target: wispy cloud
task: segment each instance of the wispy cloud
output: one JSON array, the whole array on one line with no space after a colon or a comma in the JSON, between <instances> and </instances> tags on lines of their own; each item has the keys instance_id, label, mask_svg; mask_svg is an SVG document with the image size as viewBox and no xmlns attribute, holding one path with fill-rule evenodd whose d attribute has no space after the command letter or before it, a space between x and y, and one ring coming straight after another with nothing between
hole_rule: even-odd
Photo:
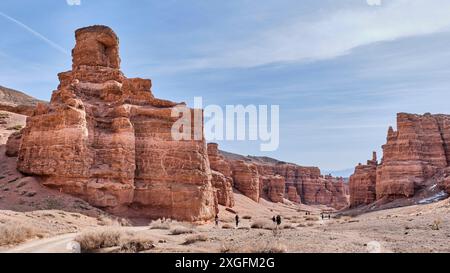
<instances>
[{"instance_id":1,"label":"wispy cloud","mask_svg":"<svg viewBox=\"0 0 450 273\"><path fill-rule=\"evenodd\" d=\"M177 69L182 69L248 67L253 67L282 62L301 62L328 59L347 54L357 47L379 42L394 40L407 37L424 35L448 30L450 26L450 17L447 12L450 8L450 0L392 0L386 1L380 6L359 5L355 3L354 7L347 5L343 8L337 7L332 11L307 19L302 17L291 19L288 23L284 22L267 29L250 33L247 39L236 41L223 41L222 45L213 49L201 48L205 52L210 52L210 55L194 60L189 60L182 64L177 64Z\"/></svg>"},{"instance_id":2,"label":"wispy cloud","mask_svg":"<svg viewBox=\"0 0 450 273\"><path fill-rule=\"evenodd\" d=\"M68 51L61 46L54 42L49 39L43 35L25 24L14 18L0 11L0 16L16 24L30 33L39 39L43 41L53 48L66 55L70 55Z\"/></svg>"}]
</instances>

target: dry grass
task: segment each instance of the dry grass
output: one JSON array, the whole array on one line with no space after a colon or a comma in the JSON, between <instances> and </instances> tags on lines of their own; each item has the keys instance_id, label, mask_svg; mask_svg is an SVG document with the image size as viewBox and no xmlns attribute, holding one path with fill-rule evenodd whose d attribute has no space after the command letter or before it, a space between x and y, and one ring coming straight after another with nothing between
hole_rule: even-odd
<instances>
[{"instance_id":1,"label":"dry grass","mask_svg":"<svg viewBox=\"0 0 450 273\"><path fill-rule=\"evenodd\" d=\"M25 241L34 237L38 236L39 234L34 228L21 224L16 224L8 223L8 224L0 226L0 245L9 245L21 243Z\"/></svg>"},{"instance_id":2,"label":"dry grass","mask_svg":"<svg viewBox=\"0 0 450 273\"><path fill-rule=\"evenodd\" d=\"M254 229L265 229L272 230L274 228L272 223L267 221L259 220L257 220L251 224L251 228Z\"/></svg>"},{"instance_id":3,"label":"dry grass","mask_svg":"<svg viewBox=\"0 0 450 273\"><path fill-rule=\"evenodd\" d=\"M287 253L288 251L287 247L286 246L279 243L257 243L255 244L250 246L246 246L237 248L232 248L228 246L224 245L222 245L221 249L221 253L260 253L264 254L281 253Z\"/></svg>"},{"instance_id":4,"label":"dry grass","mask_svg":"<svg viewBox=\"0 0 450 273\"><path fill-rule=\"evenodd\" d=\"M439 219L436 220L435 219L431 226L431 229L437 231L441 229L441 227L442 221Z\"/></svg>"},{"instance_id":5,"label":"dry grass","mask_svg":"<svg viewBox=\"0 0 450 273\"><path fill-rule=\"evenodd\" d=\"M122 237L120 241L120 250L121 252L130 253L137 253L150 250L156 247L155 246L153 242L153 241L146 237L141 235L128 235L123 237Z\"/></svg>"},{"instance_id":6,"label":"dry grass","mask_svg":"<svg viewBox=\"0 0 450 273\"><path fill-rule=\"evenodd\" d=\"M104 230L88 231L83 233L79 235L74 240L79 243L83 252L88 252L99 249L111 247L120 246L123 233L117 230L103 229Z\"/></svg>"},{"instance_id":7,"label":"dry grass","mask_svg":"<svg viewBox=\"0 0 450 273\"><path fill-rule=\"evenodd\" d=\"M223 226L222 224L222 229L232 229L235 227L233 225L229 224L224 224Z\"/></svg>"},{"instance_id":8,"label":"dry grass","mask_svg":"<svg viewBox=\"0 0 450 273\"><path fill-rule=\"evenodd\" d=\"M183 226L176 226L170 229L170 234L173 235L191 234L194 233L194 229Z\"/></svg>"},{"instance_id":9,"label":"dry grass","mask_svg":"<svg viewBox=\"0 0 450 273\"><path fill-rule=\"evenodd\" d=\"M11 131L15 130L13 131L18 131L22 130L23 126L21 125L17 125L13 126L6 129Z\"/></svg>"},{"instance_id":10,"label":"dry grass","mask_svg":"<svg viewBox=\"0 0 450 273\"><path fill-rule=\"evenodd\" d=\"M167 222L163 222L159 220L155 221L154 221L149 225L150 229L159 230L170 230L171 226L171 223Z\"/></svg>"},{"instance_id":11,"label":"dry grass","mask_svg":"<svg viewBox=\"0 0 450 273\"><path fill-rule=\"evenodd\" d=\"M198 242L203 242L208 241L209 238L205 235L201 234L196 234L194 235L188 236L183 244L184 245L189 245Z\"/></svg>"}]
</instances>

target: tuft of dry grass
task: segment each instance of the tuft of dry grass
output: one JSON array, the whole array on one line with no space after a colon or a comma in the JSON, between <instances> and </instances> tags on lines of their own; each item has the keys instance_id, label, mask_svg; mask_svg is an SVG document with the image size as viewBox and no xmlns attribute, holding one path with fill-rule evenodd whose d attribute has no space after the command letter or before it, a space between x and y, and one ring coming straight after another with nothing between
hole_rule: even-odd
<instances>
[{"instance_id":1,"label":"tuft of dry grass","mask_svg":"<svg viewBox=\"0 0 450 273\"><path fill-rule=\"evenodd\" d=\"M183 244L184 245L189 245L198 242L203 242L208 241L209 238L206 235L202 234L194 234L196 235L192 235L188 236Z\"/></svg>"},{"instance_id":2,"label":"tuft of dry grass","mask_svg":"<svg viewBox=\"0 0 450 273\"><path fill-rule=\"evenodd\" d=\"M101 229L103 230L88 231L81 234L76 237L75 241L79 243L82 251L84 252L88 252L99 249L111 247L120 246L122 237L123 235L120 231L116 230L108 229Z\"/></svg>"},{"instance_id":3,"label":"tuft of dry grass","mask_svg":"<svg viewBox=\"0 0 450 273\"><path fill-rule=\"evenodd\" d=\"M7 128L7 130L12 131L18 131L22 130L23 126L21 125L17 125Z\"/></svg>"},{"instance_id":4,"label":"tuft of dry grass","mask_svg":"<svg viewBox=\"0 0 450 273\"><path fill-rule=\"evenodd\" d=\"M234 227L230 224L224 224L223 226L222 224L222 229L233 229Z\"/></svg>"},{"instance_id":5,"label":"tuft of dry grass","mask_svg":"<svg viewBox=\"0 0 450 273\"><path fill-rule=\"evenodd\" d=\"M130 253L137 253L150 250L156 247L155 246L153 242L153 241L141 235L128 235L126 236L121 238L120 243L120 250L121 252Z\"/></svg>"},{"instance_id":6,"label":"tuft of dry grass","mask_svg":"<svg viewBox=\"0 0 450 273\"><path fill-rule=\"evenodd\" d=\"M442 221L439 219L435 220L434 221L431 225L431 229L437 231L441 229L441 227Z\"/></svg>"},{"instance_id":7,"label":"tuft of dry grass","mask_svg":"<svg viewBox=\"0 0 450 273\"><path fill-rule=\"evenodd\" d=\"M190 228L183 226L176 226L170 229L170 234L173 235L191 234L195 232L194 231L192 228Z\"/></svg>"},{"instance_id":8,"label":"tuft of dry grass","mask_svg":"<svg viewBox=\"0 0 450 273\"><path fill-rule=\"evenodd\" d=\"M0 225L0 246L16 244L21 243L27 240L40 235L37 230L31 227L21 224L14 223L9 223L4 225Z\"/></svg>"},{"instance_id":9,"label":"tuft of dry grass","mask_svg":"<svg viewBox=\"0 0 450 273\"><path fill-rule=\"evenodd\" d=\"M269 242L270 243L257 243L250 246L246 246L237 248L237 247L234 248L226 245L222 245L221 249L221 253L257 253L262 254L283 253L287 253L288 251L287 247L285 245L278 243L273 243L273 244Z\"/></svg>"},{"instance_id":10,"label":"tuft of dry grass","mask_svg":"<svg viewBox=\"0 0 450 273\"><path fill-rule=\"evenodd\" d=\"M170 230L171 226L171 223L169 222L163 222L159 220L155 221L154 221L149 225L150 229L157 230Z\"/></svg>"},{"instance_id":11,"label":"tuft of dry grass","mask_svg":"<svg viewBox=\"0 0 450 273\"><path fill-rule=\"evenodd\" d=\"M272 230L274 228L272 223L268 222L269 221L257 220L251 224L251 228L254 229L263 229Z\"/></svg>"}]
</instances>

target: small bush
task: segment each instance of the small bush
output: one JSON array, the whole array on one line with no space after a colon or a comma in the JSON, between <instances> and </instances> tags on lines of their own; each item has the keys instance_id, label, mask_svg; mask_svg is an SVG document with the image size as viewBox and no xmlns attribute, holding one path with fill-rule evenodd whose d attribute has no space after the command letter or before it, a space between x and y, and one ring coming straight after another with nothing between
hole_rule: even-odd
<instances>
[{"instance_id":1,"label":"small bush","mask_svg":"<svg viewBox=\"0 0 450 273\"><path fill-rule=\"evenodd\" d=\"M243 219L247 220L251 220L252 218L252 216L246 215L242 217L244 218Z\"/></svg>"},{"instance_id":2,"label":"small bush","mask_svg":"<svg viewBox=\"0 0 450 273\"><path fill-rule=\"evenodd\" d=\"M152 240L150 240L144 236L134 235L127 235L121 239L121 252L130 253L138 253L143 251L147 251L152 249L156 247L155 246Z\"/></svg>"},{"instance_id":3,"label":"small bush","mask_svg":"<svg viewBox=\"0 0 450 273\"><path fill-rule=\"evenodd\" d=\"M285 224L281 226L281 229L295 229L295 227L289 224Z\"/></svg>"},{"instance_id":4,"label":"small bush","mask_svg":"<svg viewBox=\"0 0 450 273\"><path fill-rule=\"evenodd\" d=\"M205 235L201 234L198 234L194 235L188 236L183 244L184 245L189 245L198 242L203 242L208 241L208 237Z\"/></svg>"},{"instance_id":5,"label":"small bush","mask_svg":"<svg viewBox=\"0 0 450 273\"><path fill-rule=\"evenodd\" d=\"M8 224L0 226L0 246L4 245L8 245L21 243L31 238L35 237L39 235L34 228L20 224L16 224L8 223Z\"/></svg>"},{"instance_id":6,"label":"small bush","mask_svg":"<svg viewBox=\"0 0 450 273\"><path fill-rule=\"evenodd\" d=\"M15 130L13 131L18 131L22 130L23 126L21 125L17 125L13 126L6 129L11 131Z\"/></svg>"},{"instance_id":7,"label":"small bush","mask_svg":"<svg viewBox=\"0 0 450 273\"><path fill-rule=\"evenodd\" d=\"M123 235L120 231L116 230L108 230L104 230L90 231L82 233L75 238L75 241L79 243L82 251L84 252L88 252L99 249L111 247L120 246L122 237Z\"/></svg>"},{"instance_id":8,"label":"small bush","mask_svg":"<svg viewBox=\"0 0 450 273\"><path fill-rule=\"evenodd\" d=\"M222 229L233 229L234 227L230 224L224 224L223 226L222 224Z\"/></svg>"},{"instance_id":9,"label":"small bush","mask_svg":"<svg viewBox=\"0 0 450 273\"><path fill-rule=\"evenodd\" d=\"M269 229L269 230L273 229L273 224L270 223L270 222L259 220L260 221L256 221L251 224L251 228L254 229Z\"/></svg>"},{"instance_id":10,"label":"small bush","mask_svg":"<svg viewBox=\"0 0 450 273\"><path fill-rule=\"evenodd\" d=\"M440 230L441 226L441 222L442 224L441 220L435 220L431 226L431 229L436 231Z\"/></svg>"},{"instance_id":11,"label":"small bush","mask_svg":"<svg viewBox=\"0 0 450 273\"><path fill-rule=\"evenodd\" d=\"M171 226L169 222L162 222L158 220L159 221L154 221L149 225L150 229L157 230L155 229L162 230L168 230L172 227Z\"/></svg>"},{"instance_id":12,"label":"small bush","mask_svg":"<svg viewBox=\"0 0 450 273\"><path fill-rule=\"evenodd\" d=\"M173 235L190 234L194 233L194 230L190 228L182 226L177 226L172 228L171 227L170 234Z\"/></svg>"},{"instance_id":13,"label":"small bush","mask_svg":"<svg viewBox=\"0 0 450 273\"><path fill-rule=\"evenodd\" d=\"M3 113L0 113L0 119L5 119L9 117L9 114L5 113L1 112Z\"/></svg>"}]
</instances>

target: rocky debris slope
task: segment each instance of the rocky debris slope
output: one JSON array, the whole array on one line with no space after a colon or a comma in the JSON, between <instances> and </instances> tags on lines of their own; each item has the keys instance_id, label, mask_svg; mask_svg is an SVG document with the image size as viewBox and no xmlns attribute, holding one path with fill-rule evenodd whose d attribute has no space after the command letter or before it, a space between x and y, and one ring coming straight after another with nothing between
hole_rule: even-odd
<instances>
[{"instance_id":1,"label":"rocky debris slope","mask_svg":"<svg viewBox=\"0 0 450 273\"><path fill-rule=\"evenodd\" d=\"M4 87L0 85L0 110L6 111L28 116L32 114L35 107L38 103L47 103L42 101L38 100L19 91Z\"/></svg>"},{"instance_id":2,"label":"rocky debris slope","mask_svg":"<svg viewBox=\"0 0 450 273\"><path fill-rule=\"evenodd\" d=\"M60 84L52 96L50 105L38 104L26 127L23 131L22 143L18 152L18 168L23 173L39 177L45 185L82 198L95 206L116 214L126 216L155 218L164 217L192 221L207 220L214 217L217 206L211 181L211 173L205 141L174 141L171 136L171 128L176 119L171 117L172 109L178 104L155 98L151 91L151 80L125 77L120 70L119 41L116 35L110 28L103 26L94 26L76 30L76 44L73 50L73 70L59 74Z\"/></svg>"},{"instance_id":3,"label":"rocky debris slope","mask_svg":"<svg viewBox=\"0 0 450 273\"><path fill-rule=\"evenodd\" d=\"M319 168L313 167L304 167L289 163L279 161L271 158L263 157L254 157L250 156L246 157L226 152L220 152L231 167L232 175L235 188L254 201L258 202L261 197L273 202L283 202L285 198L296 203L303 203L309 205L326 205L338 209L342 209L348 206L349 200L347 185L343 178L337 178L329 176L322 176Z\"/></svg>"},{"instance_id":4,"label":"rocky debris slope","mask_svg":"<svg viewBox=\"0 0 450 273\"><path fill-rule=\"evenodd\" d=\"M375 184L375 192L377 200L391 201L403 198L411 198L419 194L435 194L439 188L450 193L448 184L450 157L450 115L434 115L428 114L422 115L399 113L397 117L397 132L391 126L388 131L387 142L383 147L383 158L379 166L373 162L365 166L357 166L351 185L352 205L368 204L374 201L373 185ZM371 196L363 201L362 196ZM376 178L374 181L374 172L376 168Z\"/></svg>"}]
</instances>

